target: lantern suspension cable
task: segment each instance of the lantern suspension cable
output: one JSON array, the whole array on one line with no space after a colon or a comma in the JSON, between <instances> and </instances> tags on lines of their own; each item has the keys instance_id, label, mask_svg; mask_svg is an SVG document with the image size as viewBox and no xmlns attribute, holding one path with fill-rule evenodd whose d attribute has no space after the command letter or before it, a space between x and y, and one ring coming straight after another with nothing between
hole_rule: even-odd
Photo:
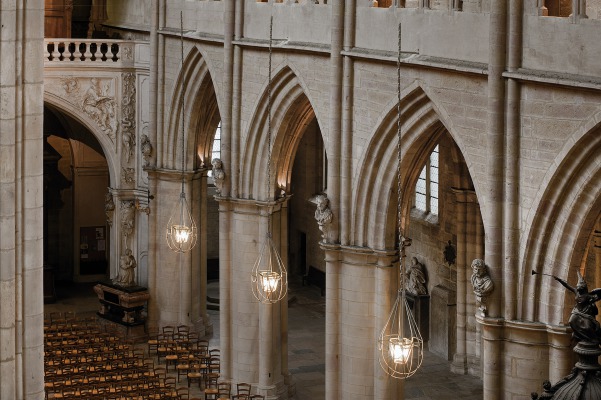
<instances>
[{"instance_id":1,"label":"lantern suspension cable","mask_svg":"<svg viewBox=\"0 0 601 400\"><path fill-rule=\"evenodd\" d=\"M185 83L184 64L183 18L183 12L180 12L180 37L181 59L182 70L181 81L180 101L181 107L181 137L182 143L181 166L181 191L179 200L175 205L170 217L167 228L166 235L167 242L170 249L178 253L184 253L189 251L195 246L197 238L197 227L193 218L185 196L185 118L184 87Z\"/></svg>"},{"instance_id":2,"label":"lantern suspension cable","mask_svg":"<svg viewBox=\"0 0 601 400\"><path fill-rule=\"evenodd\" d=\"M423 358L423 340L416 323L406 297L406 270L404 265L406 256L405 249L411 245L411 239L404 237L402 226L402 190L401 171L402 151L401 138L402 134L401 89L400 73L401 57L401 25L399 22L398 32L397 83L397 134L398 138L397 147L398 156L397 169L397 224L399 231L398 239L399 271L399 288L396 299L386 323L380 334L378 341L379 359L380 365L387 374L395 378L404 379L414 374L421 365Z\"/></svg>"},{"instance_id":3,"label":"lantern suspension cable","mask_svg":"<svg viewBox=\"0 0 601 400\"><path fill-rule=\"evenodd\" d=\"M288 286L287 277L287 272L280 255L272 239L271 224L272 205L268 205L268 213L267 232L266 237L252 271L251 276L251 280L253 293L256 299L262 303L269 304L277 303L286 296ZM267 163L266 198L269 203L272 195L271 184L271 114L272 92L272 45L273 23L273 15L270 19L269 40L269 57L268 76L267 95L268 99L267 103L267 152L268 156Z\"/></svg>"}]
</instances>

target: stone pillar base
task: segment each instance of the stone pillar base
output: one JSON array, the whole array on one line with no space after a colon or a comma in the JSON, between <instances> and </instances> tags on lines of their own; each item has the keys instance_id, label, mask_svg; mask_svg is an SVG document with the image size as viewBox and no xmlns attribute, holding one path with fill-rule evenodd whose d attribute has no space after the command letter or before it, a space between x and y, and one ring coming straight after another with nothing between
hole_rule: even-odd
<instances>
[{"instance_id":1,"label":"stone pillar base","mask_svg":"<svg viewBox=\"0 0 601 400\"><path fill-rule=\"evenodd\" d=\"M285 382L285 380L282 380L271 386L258 386L257 393L265 396L265 400L287 400L289 397L289 386Z\"/></svg>"},{"instance_id":2,"label":"stone pillar base","mask_svg":"<svg viewBox=\"0 0 601 400\"><path fill-rule=\"evenodd\" d=\"M197 332L200 336L200 337L209 336L213 334L213 325L211 320L210 322L210 319L199 318L198 320L192 321L192 325L196 333Z\"/></svg>"},{"instance_id":3,"label":"stone pillar base","mask_svg":"<svg viewBox=\"0 0 601 400\"><path fill-rule=\"evenodd\" d=\"M453 358L453 360L450 367L451 372L458 374L466 375L468 372L466 355L464 354L455 354Z\"/></svg>"}]
</instances>

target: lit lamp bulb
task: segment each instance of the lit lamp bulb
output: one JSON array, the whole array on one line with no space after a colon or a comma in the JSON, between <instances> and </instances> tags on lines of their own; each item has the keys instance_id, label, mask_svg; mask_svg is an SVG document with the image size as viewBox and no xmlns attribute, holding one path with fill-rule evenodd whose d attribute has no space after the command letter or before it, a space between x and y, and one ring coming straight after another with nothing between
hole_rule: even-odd
<instances>
[{"instance_id":1,"label":"lit lamp bulb","mask_svg":"<svg viewBox=\"0 0 601 400\"><path fill-rule=\"evenodd\" d=\"M182 192L180 196L180 201L175 206L167 225L166 234L167 243L170 249L179 253L184 253L189 251L195 246L197 237L197 228L186 201L184 192Z\"/></svg>"},{"instance_id":2,"label":"lit lamp bulb","mask_svg":"<svg viewBox=\"0 0 601 400\"><path fill-rule=\"evenodd\" d=\"M390 354L395 364L406 364L411 357L412 353L413 344L413 340L406 338L400 338L397 336L389 338L389 348Z\"/></svg>"},{"instance_id":3,"label":"lit lamp bulb","mask_svg":"<svg viewBox=\"0 0 601 400\"><path fill-rule=\"evenodd\" d=\"M187 243L190 237L190 230L188 226L184 225L173 225L171 229L173 230L175 242L179 244L182 244Z\"/></svg>"},{"instance_id":4,"label":"lit lamp bulb","mask_svg":"<svg viewBox=\"0 0 601 400\"><path fill-rule=\"evenodd\" d=\"M275 272L265 271L260 272L261 282L262 288L265 293L270 294L276 291L278 285L281 278L279 274Z\"/></svg>"}]
</instances>

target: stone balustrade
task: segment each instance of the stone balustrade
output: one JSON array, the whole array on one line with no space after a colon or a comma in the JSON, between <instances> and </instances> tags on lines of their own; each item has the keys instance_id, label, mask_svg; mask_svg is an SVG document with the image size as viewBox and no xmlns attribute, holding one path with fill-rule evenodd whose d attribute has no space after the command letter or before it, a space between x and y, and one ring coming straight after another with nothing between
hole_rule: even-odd
<instances>
[{"instance_id":1,"label":"stone balustrade","mask_svg":"<svg viewBox=\"0 0 601 400\"><path fill-rule=\"evenodd\" d=\"M71 62L96 64L103 63L110 64L115 67L122 67L133 62L134 56L135 43L129 41L115 40L73 39L50 38L45 40L44 45L44 53L45 63L67 63Z\"/></svg>"}]
</instances>

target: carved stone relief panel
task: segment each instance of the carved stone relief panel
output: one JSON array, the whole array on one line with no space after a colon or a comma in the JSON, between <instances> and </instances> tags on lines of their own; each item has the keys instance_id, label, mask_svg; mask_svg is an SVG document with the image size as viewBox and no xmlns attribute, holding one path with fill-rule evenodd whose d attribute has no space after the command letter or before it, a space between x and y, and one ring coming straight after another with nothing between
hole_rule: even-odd
<instances>
[{"instance_id":1,"label":"carved stone relief panel","mask_svg":"<svg viewBox=\"0 0 601 400\"><path fill-rule=\"evenodd\" d=\"M101 129L114 142L116 137L117 129L116 108L114 90L114 82L111 78L105 80L93 77L88 80L84 85L85 92L83 93L80 104L82 109Z\"/></svg>"},{"instance_id":2,"label":"carved stone relief panel","mask_svg":"<svg viewBox=\"0 0 601 400\"><path fill-rule=\"evenodd\" d=\"M125 184L134 184L135 182L135 169L133 168L122 168L122 182Z\"/></svg>"},{"instance_id":3,"label":"carved stone relief panel","mask_svg":"<svg viewBox=\"0 0 601 400\"><path fill-rule=\"evenodd\" d=\"M66 76L62 77L50 77L45 80L44 90L60 98L71 105L76 109L81 110L103 133L107 135L114 145L118 130L117 116L116 87L117 83L114 78L104 77L77 77Z\"/></svg>"},{"instance_id":4,"label":"carved stone relief panel","mask_svg":"<svg viewBox=\"0 0 601 400\"><path fill-rule=\"evenodd\" d=\"M135 113L136 99L136 93L135 74L131 72L122 73L122 114L121 123L122 145L123 143L122 151L126 164L130 163L131 158L134 153L134 148L136 144L136 135L135 131L136 123Z\"/></svg>"}]
</instances>

